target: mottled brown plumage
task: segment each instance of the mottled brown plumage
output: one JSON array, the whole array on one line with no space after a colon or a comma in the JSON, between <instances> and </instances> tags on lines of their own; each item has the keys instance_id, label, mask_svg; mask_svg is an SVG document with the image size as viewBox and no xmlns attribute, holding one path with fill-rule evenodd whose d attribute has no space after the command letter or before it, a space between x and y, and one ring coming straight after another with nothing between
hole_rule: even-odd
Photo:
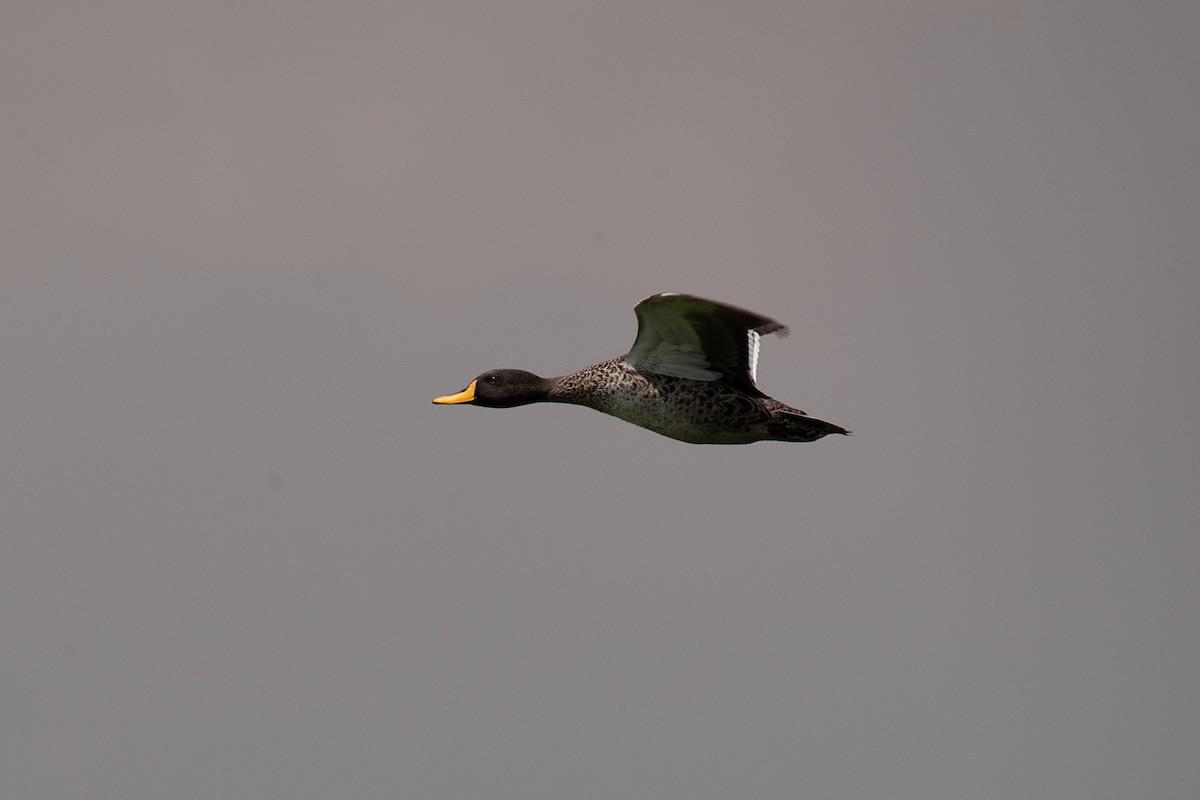
<instances>
[{"instance_id":1,"label":"mottled brown plumage","mask_svg":"<svg viewBox=\"0 0 1200 800\"><path fill-rule=\"evenodd\" d=\"M788 331L778 322L734 307L686 295L660 293L637 305L639 331L635 344L627 356L596 364L562 377L543 378L521 370L494 370L481 374L463 392L433 400L439 404L470 403L487 407L510 407L537 402L556 402L586 406L675 439L698 444L741 444L764 440L809 442L831 433L848 434L842 427L814 418L763 394L755 383L759 334Z\"/></svg>"}]
</instances>

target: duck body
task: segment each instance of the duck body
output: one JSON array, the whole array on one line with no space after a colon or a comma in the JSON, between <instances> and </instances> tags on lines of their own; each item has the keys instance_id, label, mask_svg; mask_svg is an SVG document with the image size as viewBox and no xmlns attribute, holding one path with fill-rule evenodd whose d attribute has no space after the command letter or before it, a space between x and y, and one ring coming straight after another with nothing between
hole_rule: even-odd
<instances>
[{"instance_id":1,"label":"duck body","mask_svg":"<svg viewBox=\"0 0 1200 800\"><path fill-rule=\"evenodd\" d=\"M622 357L591 366L570 375L548 379L548 401L586 406L673 439L696 444L745 444L763 440L814 441L829 433L846 433L842 428L807 416L801 411L766 396L756 396L722 383L642 372L630 366Z\"/></svg>"},{"instance_id":2,"label":"duck body","mask_svg":"<svg viewBox=\"0 0 1200 800\"><path fill-rule=\"evenodd\" d=\"M844 428L812 417L761 392L755 384L758 343L761 333L787 333L783 325L757 314L688 295L660 293L637 305L639 334L629 354L560 377L544 378L521 370L503 369L484 372L460 393L434 399L434 404L469 404L500 408L543 402L565 403L585 406L674 439L694 444L743 444L767 440L809 443L832 433L849 434Z\"/></svg>"}]
</instances>

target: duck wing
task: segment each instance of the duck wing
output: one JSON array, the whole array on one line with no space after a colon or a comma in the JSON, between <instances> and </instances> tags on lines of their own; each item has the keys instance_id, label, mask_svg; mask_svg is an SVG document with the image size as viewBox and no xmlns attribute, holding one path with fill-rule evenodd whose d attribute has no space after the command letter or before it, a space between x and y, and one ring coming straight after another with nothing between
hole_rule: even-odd
<instances>
[{"instance_id":1,"label":"duck wing","mask_svg":"<svg viewBox=\"0 0 1200 800\"><path fill-rule=\"evenodd\" d=\"M722 381L752 395L763 396L755 385L760 335L772 333L786 335L788 330L783 324L758 314L721 303L685 294L663 293L645 299L634 307L640 328L633 346L624 361L638 371L704 381Z\"/></svg>"}]
</instances>

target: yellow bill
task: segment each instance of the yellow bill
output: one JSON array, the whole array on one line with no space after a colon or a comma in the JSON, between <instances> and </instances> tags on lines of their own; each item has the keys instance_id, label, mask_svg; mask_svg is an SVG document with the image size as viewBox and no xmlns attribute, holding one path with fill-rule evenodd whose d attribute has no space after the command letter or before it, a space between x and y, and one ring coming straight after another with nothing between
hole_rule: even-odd
<instances>
[{"instance_id":1,"label":"yellow bill","mask_svg":"<svg viewBox=\"0 0 1200 800\"><path fill-rule=\"evenodd\" d=\"M464 390L459 393L435 398L432 402L436 404L457 404L474 402L475 396L476 382L474 379Z\"/></svg>"}]
</instances>

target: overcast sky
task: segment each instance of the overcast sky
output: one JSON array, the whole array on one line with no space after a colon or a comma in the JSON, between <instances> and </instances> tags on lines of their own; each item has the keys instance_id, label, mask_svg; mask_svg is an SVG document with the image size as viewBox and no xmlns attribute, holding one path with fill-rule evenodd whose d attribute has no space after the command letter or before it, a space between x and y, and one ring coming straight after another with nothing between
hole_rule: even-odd
<instances>
[{"instance_id":1,"label":"overcast sky","mask_svg":"<svg viewBox=\"0 0 1200 800\"><path fill-rule=\"evenodd\" d=\"M1180 2L541 2L7 2L0 14L0 797L13 798L648 800L741 798L1190 800L1200 794L1200 4ZM685 445L579 407L534 406L504 411L431 405L487 368L518 367L553 376L626 352L636 331L633 304L656 291L689 292L737 304L791 324L792 337L763 341L759 384L777 398L856 432L811 444Z\"/></svg>"}]
</instances>

